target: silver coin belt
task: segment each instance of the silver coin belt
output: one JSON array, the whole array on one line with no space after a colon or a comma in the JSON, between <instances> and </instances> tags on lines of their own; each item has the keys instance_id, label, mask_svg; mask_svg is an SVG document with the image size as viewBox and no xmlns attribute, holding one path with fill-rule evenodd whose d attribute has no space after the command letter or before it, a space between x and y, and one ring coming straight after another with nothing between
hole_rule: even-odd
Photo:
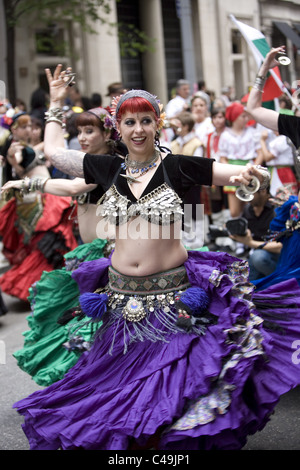
<instances>
[{"instance_id":1,"label":"silver coin belt","mask_svg":"<svg viewBox=\"0 0 300 470\"><path fill-rule=\"evenodd\" d=\"M147 314L159 309L166 313L170 312L171 308L175 306L177 300L179 300L181 294L190 286L184 266L167 272L145 277L132 277L124 276L116 271L112 268L109 269L109 284L107 294L109 298L108 303L108 308L114 310L121 307L123 318L131 322L138 322L145 318Z\"/></svg>"}]
</instances>

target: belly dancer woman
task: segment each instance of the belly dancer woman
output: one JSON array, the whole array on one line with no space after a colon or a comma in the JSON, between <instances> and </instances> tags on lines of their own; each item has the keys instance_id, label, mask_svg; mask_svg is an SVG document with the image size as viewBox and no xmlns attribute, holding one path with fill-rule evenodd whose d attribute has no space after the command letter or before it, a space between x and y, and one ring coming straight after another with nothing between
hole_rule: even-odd
<instances>
[{"instance_id":1,"label":"belly dancer woman","mask_svg":"<svg viewBox=\"0 0 300 470\"><path fill-rule=\"evenodd\" d=\"M243 181L247 185L254 174L262 181L261 171L251 165L244 167L217 163L210 159L161 153L155 144L156 134L162 124L163 116L155 96L143 90L132 90L122 95L113 105L117 128L128 149L126 158L89 155L76 151L68 151L56 145L56 135L61 132L56 122L48 122L46 152L54 165L79 177L84 176L87 183L98 183L106 191L98 210L117 228L115 248L110 261L102 259L83 263L73 274L81 291L80 301L82 310L95 321L104 321L90 350L84 353L63 379L43 390L38 391L14 405L25 418L24 429L32 449L127 449L140 448L175 449L240 449L246 443L247 435L263 428L281 395L300 383L298 366L291 361L293 342L300 334L299 289L297 282L292 280L262 292L257 306L252 284L248 282L247 263L225 253L187 252L177 236L177 224L181 225L181 198L193 184L220 185ZM65 74L58 65L53 77L48 73L51 95L57 106Z\"/></svg>"}]
</instances>

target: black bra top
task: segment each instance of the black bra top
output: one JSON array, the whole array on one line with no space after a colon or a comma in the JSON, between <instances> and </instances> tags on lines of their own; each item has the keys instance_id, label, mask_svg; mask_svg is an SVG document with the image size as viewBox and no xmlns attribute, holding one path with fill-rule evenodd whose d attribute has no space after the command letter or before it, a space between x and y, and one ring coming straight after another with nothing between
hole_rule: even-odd
<instances>
[{"instance_id":1,"label":"black bra top","mask_svg":"<svg viewBox=\"0 0 300 470\"><path fill-rule=\"evenodd\" d=\"M84 158L84 174L86 183L92 183L100 185L103 190L103 195L98 203L100 214L112 224L117 225L124 223L130 218L138 215L152 223L159 224L171 224L182 218L183 212L182 208L184 195L192 186L212 185L212 171L213 159L168 154L161 161L142 194L138 199L134 196L126 179L121 175L127 172L121 165L124 161L122 157L103 155L98 156L86 154Z\"/></svg>"},{"instance_id":2,"label":"black bra top","mask_svg":"<svg viewBox=\"0 0 300 470\"><path fill-rule=\"evenodd\" d=\"M134 196L126 179L121 174L125 174L125 170L121 168L116 174L113 180L112 185L109 189L99 201L100 207L99 215L103 216L111 225L120 225L126 223L130 218L139 216L151 223L162 225L166 225L173 224L176 220L181 220L183 212L182 207L182 201L173 189L162 160L162 158L160 164L139 199Z\"/></svg>"}]
</instances>

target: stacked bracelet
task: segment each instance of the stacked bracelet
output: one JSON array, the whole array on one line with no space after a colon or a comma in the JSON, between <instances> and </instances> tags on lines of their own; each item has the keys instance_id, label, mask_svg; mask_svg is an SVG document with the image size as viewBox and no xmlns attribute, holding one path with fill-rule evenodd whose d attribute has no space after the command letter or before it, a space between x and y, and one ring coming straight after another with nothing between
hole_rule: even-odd
<instances>
[{"instance_id":1,"label":"stacked bracelet","mask_svg":"<svg viewBox=\"0 0 300 470\"><path fill-rule=\"evenodd\" d=\"M253 88L254 88L263 93L264 85L265 85L266 77L264 76L257 75L254 82Z\"/></svg>"},{"instance_id":2,"label":"stacked bracelet","mask_svg":"<svg viewBox=\"0 0 300 470\"><path fill-rule=\"evenodd\" d=\"M64 118L63 112L61 108L57 107L58 108L51 108L46 112L45 113L45 117L46 123L52 122L56 122L61 125L63 125L63 116Z\"/></svg>"},{"instance_id":3,"label":"stacked bracelet","mask_svg":"<svg viewBox=\"0 0 300 470\"><path fill-rule=\"evenodd\" d=\"M23 194L27 194L33 192L38 191L42 193L44 192L44 187L46 183L50 178L46 178L34 177L32 178L26 177L22 180L22 184L20 190L22 195Z\"/></svg>"}]
</instances>

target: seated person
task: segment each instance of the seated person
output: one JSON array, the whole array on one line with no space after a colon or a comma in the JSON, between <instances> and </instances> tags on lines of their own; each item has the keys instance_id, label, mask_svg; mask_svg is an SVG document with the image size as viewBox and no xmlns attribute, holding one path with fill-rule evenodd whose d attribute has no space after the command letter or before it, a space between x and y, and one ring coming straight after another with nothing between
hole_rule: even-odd
<instances>
[{"instance_id":1,"label":"seated person","mask_svg":"<svg viewBox=\"0 0 300 470\"><path fill-rule=\"evenodd\" d=\"M250 281L256 280L271 274L276 268L282 245L277 242L269 242L265 244L265 237L268 232L270 223L275 216L275 211L274 207L269 200L270 196L269 188L255 192L253 200L248 203L243 210L242 215L248 222L248 230L245 236L232 235L231 238L238 242L242 243L250 248L249 261L249 267L250 271L249 276Z\"/></svg>"}]
</instances>

